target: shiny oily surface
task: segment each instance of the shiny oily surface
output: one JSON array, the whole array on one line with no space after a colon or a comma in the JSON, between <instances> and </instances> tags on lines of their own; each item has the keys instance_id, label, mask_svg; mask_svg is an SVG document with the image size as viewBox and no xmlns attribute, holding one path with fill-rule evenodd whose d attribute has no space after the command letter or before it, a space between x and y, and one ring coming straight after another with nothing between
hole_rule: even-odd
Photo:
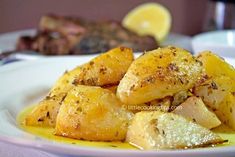
<instances>
[{"instance_id":1,"label":"shiny oily surface","mask_svg":"<svg viewBox=\"0 0 235 157\"><path fill-rule=\"evenodd\" d=\"M100 142L90 141L80 140L58 136L54 135L55 129L51 127L29 126L24 125L24 120L28 113L29 114L35 106L36 105L32 105L28 107L27 107L18 115L17 120L20 126L20 128L27 132L43 138L54 141L58 142L62 142L67 144L71 144L81 146L87 146L94 147L120 149L138 149L125 142Z\"/></svg>"},{"instance_id":2,"label":"shiny oily surface","mask_svg":"<svg viewBox=\"0 0 235 157\"><path fill-rule=\"evenodd\" d=\"M33 134L42 138L58 142L80 146L85 146L101 148L123 149L129 149L133 150L137 149L137 148L125 142L100 142L90 141L80 140L58 136L54 135L54 128L50 127L48 127L28 126L24 125L24 120L27 114L29 114L32 110L35 105L31 105L22 110L22 112L18 115L17 119L18 123L20 126L20 128L29 133ZM233 146L235 145L235 131L233 131L224 125L213 130L215 132L219 134L224 140L228 140L228 142L224 144L217 145L216 147Z\"/></svg>"}]
</instances>

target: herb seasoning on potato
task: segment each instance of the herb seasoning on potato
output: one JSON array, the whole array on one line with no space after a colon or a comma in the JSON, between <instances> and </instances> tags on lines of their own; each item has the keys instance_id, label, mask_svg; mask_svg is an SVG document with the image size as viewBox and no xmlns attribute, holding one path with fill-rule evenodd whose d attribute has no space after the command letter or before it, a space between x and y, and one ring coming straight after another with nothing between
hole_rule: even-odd
<instances>
[{"instance_id":1,"label":"herb seasoning on potato","mask_svg":"<svg viewBox=\"0 0 235 157\"><path fill-rule=\"evenodd\" d=\"M213 129L225 125L235 130L235 69L222 59L211 52L206 51L201 53L197 56L193 56L190 52L184 49L172 46L168 46L144 53L135 59L133 53L132 49L125 47L120 47L112 49L96 57L89 62L64 73L52 88L47 96L41 101L35 107L24 119L24 126L50 127L55 129L55 135L79 140L100 141L116 141L127 142L141 149L148 150L177 149L185 149L202 147L226 143L227 139L221 138Z\"/></svg>"}]
</instances>

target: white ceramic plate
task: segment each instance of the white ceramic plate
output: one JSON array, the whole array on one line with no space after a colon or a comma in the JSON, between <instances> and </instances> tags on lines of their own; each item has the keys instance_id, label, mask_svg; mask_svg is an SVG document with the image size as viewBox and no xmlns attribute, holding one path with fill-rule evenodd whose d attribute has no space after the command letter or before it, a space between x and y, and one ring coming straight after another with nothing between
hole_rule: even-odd
<instances>
[{"instance_id":1,"label":"white ceramic plate","mask_svg":"<svg viewBox=\"0 0 235 157\"><path fill-rule=\"evenodd\" d=\"M14 50L17 42L17 39L21 36L26 36L24 35L31 36L32 36L36 34L36 30L34 29L26 29L28 30L24 30L12 32L0 34L0 53L6 51L10 51Z\"/></svg>"},{"instance_id":2,"label":"white ceramic plate","mask_svg":"<svg viewBox=\"0 0 235 157\"><path fill-rule=\"evenodd\" d=\"M133 156L138 157L149 156L168 157L172 156L177 157L189 157L204 156L211 157L234 156L235 152L235 146L212 148L193 149L185 150L161 151L145 151L135 150L113 149L108 149L73 145L69 144L65 144L47 140L25 132L19 128L16 119L17 114L25 107L28 105L38 101L48 90L54 82L66 69L70 69L89 60L92 56L82 56L78 57L59 57L45 58L32 61L23 61L6 65L0 67L0 133L0 141L3 141L21 146L34 148L57 154L76 155L96 156L119 157L128 157ZM235 67L235 62L232 58L230 61Z\"/></svg>"}]
</instances>

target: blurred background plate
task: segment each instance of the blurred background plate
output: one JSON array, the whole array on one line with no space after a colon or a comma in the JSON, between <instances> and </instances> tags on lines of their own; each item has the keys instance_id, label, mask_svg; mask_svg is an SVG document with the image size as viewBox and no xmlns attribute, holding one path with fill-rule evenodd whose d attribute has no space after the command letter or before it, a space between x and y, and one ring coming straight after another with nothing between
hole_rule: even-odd
<instances>
[{"instance_id":1,"label":"blurred background plate","mask_svg":"<svg viewBox=\"0 0 235 157\"><path fill-rule=\"evenodd\" d=\"M0 34L0 53L2 53L6 51L11 51L15 50L15 48L17 41L19 37L27 35L26 36L30 35L28 36L34 36L36 33L36 29L26 29L28 30L24 30L12 32Z\"/></svg>"},{"instance_id":2,"label":"blurred background plate","mask_svg":"<svg viewBox=\"0 0 235 157\"><path fill-rule=\"evenodd\" d=\"M235 58L235 30L221 30L219 31L213 31L199 34L194 37L193 36L192 43L193 49L195 53L198 53L205 50L209 50L223 57L231 57Z\"/></svg>"}]
</instances>

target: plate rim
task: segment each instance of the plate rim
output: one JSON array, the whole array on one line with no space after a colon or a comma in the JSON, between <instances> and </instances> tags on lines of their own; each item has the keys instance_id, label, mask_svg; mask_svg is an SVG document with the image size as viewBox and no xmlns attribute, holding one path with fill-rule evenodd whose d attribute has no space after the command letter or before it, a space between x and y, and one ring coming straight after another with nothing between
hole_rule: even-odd
<instances>
[{"instance_id":1,"label":"plate rim","mask_svg":"<svg viewBox=\"0 0 235 157\"><path fill-rule=\"evenodd\" d=\"M66 143L51 141L42 137L43 141L38 141L34 140L24 139L16 137L11 137L0 134L0 141L6 142L10 144L13 144L19 146L23 146L21 147L27 146L28 148L32 148L47 151L56 153L56 152L69 154L70 155L93 155L97 156L104 155L103 153L117 153L116 156L128 154L129 155L158 155L162 156L167 155L174 155L178 157L178 156L191 154L192 155L211 155L220 153L222 154L231 153L235 153L235 146L213 147L204 148L190 149L165 150L137 150L123 149L105 148L93 147L78 145L66 144ZM107 156L111 156L109 155L107 154Z\"/></svg>"}]
</instances>

